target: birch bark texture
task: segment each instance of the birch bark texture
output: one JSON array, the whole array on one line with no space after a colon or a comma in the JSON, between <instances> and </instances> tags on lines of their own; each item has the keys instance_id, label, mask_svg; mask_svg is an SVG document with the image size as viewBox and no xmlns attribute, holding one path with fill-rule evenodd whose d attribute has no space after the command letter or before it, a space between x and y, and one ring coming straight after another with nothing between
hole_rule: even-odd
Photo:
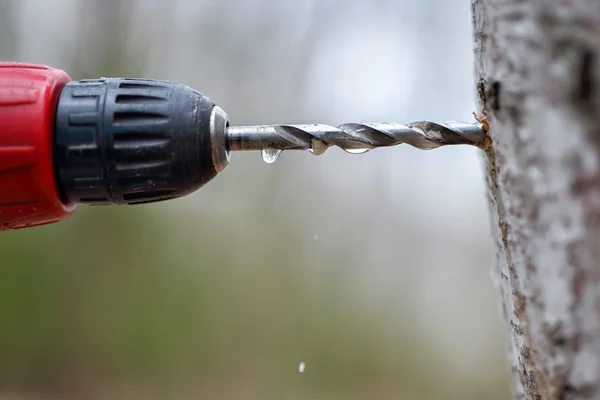
<instances>
[{"instance_id":1,"label":"birch bark texture","mask_svg":"<svg viewBox=\"0 0 600 400\"><path fill-rule=\"evenodd\" d=\"M517 399L600 399L600 29L600 0L472 0L475 64L477 87L489 139L486 145L488 192L498 259L494 273L502 299L503 312L507 322L510 364L513 373L515 394Z\"/></svg>"}]
</instances>

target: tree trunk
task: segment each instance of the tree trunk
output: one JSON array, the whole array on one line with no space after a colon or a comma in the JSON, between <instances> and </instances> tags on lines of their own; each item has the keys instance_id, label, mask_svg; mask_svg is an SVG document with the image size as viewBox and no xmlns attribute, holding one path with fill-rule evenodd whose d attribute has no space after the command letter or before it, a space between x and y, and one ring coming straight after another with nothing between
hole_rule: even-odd
<instances>
[{"instance_id":1,"label":"tree trunk","mask_svg":"<svg viewBox=\"0 0 600 400\"><path fill-rule=\"evenodd\" d=\"M495 272L507 322L511 365L517 399L600 399L600 15L600 0L472 0L477 86L490 140L487 147L489 195L497 252L497 265Z\"/></svg>"}]
</instances>

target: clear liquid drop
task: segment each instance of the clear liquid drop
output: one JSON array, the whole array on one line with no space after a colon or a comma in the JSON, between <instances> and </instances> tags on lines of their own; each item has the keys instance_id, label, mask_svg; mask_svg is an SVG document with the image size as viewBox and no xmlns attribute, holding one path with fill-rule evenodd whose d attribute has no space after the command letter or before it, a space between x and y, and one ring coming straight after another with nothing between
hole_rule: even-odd
<instances>
[{"instance_id":1,"label":"clear liquid drop","mask_svg":"<svg viewBox=\"0 0 600 400\"><path fill-rule=\"evenodd\" d=\"M327 144L321 140L317 138L313 138L312 140L311 138L311 147L309 150L312 154L318 156L324 154L328 148Z\"/></svg>"},{"instance_id":2,"label":"clear liquid drop","mask_svg":"<svg viewBox=\"0 0 600 400\"><path fill-rule=\"evenodd\" d=\"M265 163L270 164L276 162L282 152L282 150L272 149L263 149L261 153L262 153L262 158Z\"/></svg>"},{"instance_id":3,"label":"clear liquid drop","mask_svg":"<svg viewBox=\"0 0 600 400\"><path fill-rule=\"evenodd\" d=\"M368 152L373 149L365 148L354 148L350 149L344 149L347 153L354 154L363 154Z\"/></svg>"}]
</instances>

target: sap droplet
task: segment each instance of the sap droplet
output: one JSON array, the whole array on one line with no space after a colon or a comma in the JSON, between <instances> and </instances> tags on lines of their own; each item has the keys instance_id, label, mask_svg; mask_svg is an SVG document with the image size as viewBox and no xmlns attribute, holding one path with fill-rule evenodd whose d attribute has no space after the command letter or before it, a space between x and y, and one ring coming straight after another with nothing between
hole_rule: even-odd
<instances>
[{"instance_id":1,"label":"sap droplet","mask_svg":"<svg viewBox=\"0 0 600 400\"><path fill-rule=\"evenodd\" d=\"M353 148L349 149L344 149L347 153L354 154L363 154L368 152L372 149L366 148Z\"/></svg>"},{"instance_id":2,"label":"sap droplet","mask_svg":"<svg viewBox=\"0 0 600 400\"><path fill-rule=\"evenodd\" d=\"M277 161L277 160L282 152L282 150L272 149L263 149L261 153L262 153L262 158L265 163L271 164Z\"/></svg>"},{"instance_id":3,"label":"sap droplet","mask_svg":"<svg viewBox=\"0 0 600 400\"><path fill-rule=\"evenodd\" d=\"M312 138L311 141L311 147L309 150L311 153L317 156L324 154L328 148L327 144L321 140L317 138Z\"/></svg>"}]
</instances>

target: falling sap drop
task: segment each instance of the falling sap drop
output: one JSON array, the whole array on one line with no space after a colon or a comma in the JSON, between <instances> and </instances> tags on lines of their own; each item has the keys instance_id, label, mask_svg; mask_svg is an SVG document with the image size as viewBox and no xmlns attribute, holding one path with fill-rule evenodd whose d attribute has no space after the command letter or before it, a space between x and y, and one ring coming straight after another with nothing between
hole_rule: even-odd
<instances>
[{"instance_id":1,"label":"falling sap drop","mask_svg":"<svg viewBox=\"0 0 600 400\"><path fill-rule=\"evenodd\" d=\"M344 149L347 153L354 154L363 154L368 152L372 149L366 148L353 148L349 149Z\"/></svg>"},{"instance_id":2,"label":"falling sap drop","mask_svg":"<svg viewBox=\"0 0 600 400\"><path fill-rule=\"evenodd\" d=\"M262 153L262 158L265 163L271 164L277 161L277 160L282 152L282 150L272 149L263 149L261 153Z\"/></svg>"}]
</instances>

